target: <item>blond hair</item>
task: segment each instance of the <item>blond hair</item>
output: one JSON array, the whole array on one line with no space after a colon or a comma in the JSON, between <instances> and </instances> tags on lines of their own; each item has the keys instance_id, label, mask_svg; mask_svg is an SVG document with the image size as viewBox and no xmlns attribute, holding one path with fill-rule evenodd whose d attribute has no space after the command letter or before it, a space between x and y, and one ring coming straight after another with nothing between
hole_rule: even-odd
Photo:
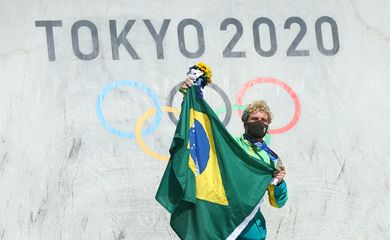
<instances>
[{"instance_id":1,"label":"blond hair","mask_svg":"<svg viewBox=\"0 0 390 240\"><path fill-rule=\"evenodd\" d=\"M268 123L271 123L272 119L272 113L269 107L266 102L267 101L261 100L257 100L247 105L244 111L242 116L242 120L243 122L247 122L248 119L250 114L257 111L266 113L268 116Z\"/></svg>"}]
</instances>

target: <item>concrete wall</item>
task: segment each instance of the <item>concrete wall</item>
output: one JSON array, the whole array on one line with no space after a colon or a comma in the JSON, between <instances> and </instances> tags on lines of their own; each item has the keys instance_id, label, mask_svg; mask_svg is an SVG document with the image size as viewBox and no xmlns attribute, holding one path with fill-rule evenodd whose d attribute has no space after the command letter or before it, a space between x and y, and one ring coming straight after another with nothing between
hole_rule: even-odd
<instances>
[{"instance_id":1,"label":"concrete wall","mask_svg":"<svg viewBox=\"0 0 390 240\"><path fill-rule=\"evenodd\" d=\"M160 118L149 117L142 127L145 131L143 148L133 136L137 122L144 113L155 106L167 106L169 98L173 97L172 107L179 107L180 96L170 94L172 88L183 80L188 67L200 60L213 67L215 87L206 89L205 96L213 108L220 111L228 129L235 135L242 133L242 125L236 109L242 105L263 97L275 113L271 145L285 161L290 198L284 209L262 208L267 220L269 239L390 239L390 176L389 100L390 86L390 32L388 12L390 5L387 0L323 1L175 1L76 1L0 0L0 240L36 239L177 239L169 226L169 214L153 199L167 162L159 160L146 149L162 155L167 153L175 126L166 113ZM224 111L226 101L231 103L232 111ZM113 86L121 80L127 80L123 86ZM256 83L247 88L249 80Z\"/></svg>"}]
</instances>

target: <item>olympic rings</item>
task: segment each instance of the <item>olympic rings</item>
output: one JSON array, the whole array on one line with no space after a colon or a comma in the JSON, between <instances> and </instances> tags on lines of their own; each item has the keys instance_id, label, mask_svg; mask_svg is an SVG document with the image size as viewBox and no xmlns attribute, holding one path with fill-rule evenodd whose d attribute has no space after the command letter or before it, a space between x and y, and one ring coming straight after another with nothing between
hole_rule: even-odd
<instances>
[{"instance_id":1,"label":"olympic rings","mask_svg":"<svg viewBox=\"0 0 390 240\"><path fill-rule=\"evenodd\" d=\"M170 118L173 123L177 124L177 119L172 113L179 113L179 109L172 107L173 100L182 83L178 84L171 90L167 99L167 106L162 107L155 93L149 88L138 82L131 80L118 80L106 86L99 95L96 104L96 110L98 119L103 126L105 128L117 136L128 138L134 138L141 149L150 156L156 159L164 161L169 159L169 157L165 155L161 155L150 150L145 144L142 138L155 130L161 122L162 112L168 112ZM136 121L135 132L123 132L111 126L104 117L102 111L103 100L108 93L115 88L118 88L123 86L133 87L142 91L150 96L155 107L147 111ZM285 132L289 130L295 126L300 117L301 111L300 103L296 93L285 83L279 80L271 78L256 78L245 83L237 95L236 100L236 104L232 106L229 99L224 91L215 84L208 85L217 92L222 97L226 107L217 108L215 111L217 115L219 115L226 112L223 122L225 126L229 123L232 112L232 108L242 115L242 110L246 109L242 104L242 99L246 91L255 84L266 83L271 83L281 87L290 95L294 103L295 111L292 120L285 126L281 128L268 130L270 134L266 134L265 141L271 141L271 134L277 134ZM156 115L153 122L149 128L142 130L142 127L147 118L152 117L150 116Z\"/></svg>"},{"instance_id":2,"label":"olympic rings","mask_svg":"<svg viewBox=\"0 0 390 240\"><path fill-rule=\"evenodd\" d=\"M256 79L251 80L244 84L244 85L239 92L236 98L236 103L240 105L242 104L242 98L245 92L251 87L256 84L265 83L271 83L281 87L285 90L286 90L292 99L294 103L295 109L294 115L290 122L286 125L283 127L276 129L271 129L267 131L271 134L277 134L285 132L289 130L295 126L298 121L300 117L301 111L300 103L296 93L285 83L279 80L272 78L254 78ZM242 112L243 111L238 110L238 112L241 118Z\"/></svg>"},{"instance_id":3,"label":"olympic rings","mask_svg":"<svg viewBox=\"0 0 390 240\"><path fill-rule=\"evenodd\" d=\"M102 107L103 101L106 95L112 90L119 87L126 86L133 87L143 91L143 92L147 94L151 97L154 104L157 109L157 114L155 119L151 126L143 131L142 132L142 136L145 136L153 132L158 126L161 120L162 116L161 104L156 95L151 89L143 85L142 83L131 80L120 80L112 83L106 86L102 91L98 97L96 104L96 108L97 116L99 120L103 126L105 128L114 134L121 137L128 138L134 138L136 133L130 132L123 132L113 127L108 123L103 115L102 111Z\"/></svg>"},{"instance_id":4,"label":"olympic rings","mask_svg":"<svg viewBox=\"0 0 390 240\"><path fill-rule=\"evenodd\" d=\"M225 125L226 127L230 120L232 112L232 107L229 99L225 92L219 87L215 84L212 83L212 84L207 85L210 87L218 93L222 98L225 104L226 113L223 121L224 127ZM169 96L167 102L167 106L172 106L173 100L175 96L182 84L183 83L180 83L175 86L172 89L169 94ZM176 117L174 116L172 112L169 112L168 115L172 122L176 125L178 121Z\"/></svg>"},{"instance_id":5,"label":"olympic rings","mask_svg":"<svg viewBox=\"0 0 390 240\"><path fill-rule=\"evenodd\" d=\"M142 138L142 136L141 132L142 126L146 119L155 114L156 114L156 110L157 109L153 108L143 114L137 121L135 127L135 137L136 141L141 149L147 154L152 157L158 160L166 161L169 160L169 156L161 155L152 151L148 148L146 146ZM163 112L175 113L179 113L178 109L173 107L163 106L162 109Z\"/></svg>"}]
</instances>

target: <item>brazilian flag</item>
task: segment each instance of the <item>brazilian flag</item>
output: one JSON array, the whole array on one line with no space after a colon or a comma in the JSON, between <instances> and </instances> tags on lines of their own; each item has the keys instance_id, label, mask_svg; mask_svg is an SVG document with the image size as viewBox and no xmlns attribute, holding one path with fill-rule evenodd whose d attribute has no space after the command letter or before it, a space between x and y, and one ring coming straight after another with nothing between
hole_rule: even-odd
<instances>
[{"instance_id":1,"label":"brazilian flag","mask_svg":"<svg viewBox=\"0 0 390 240\"><path fill-rule=\"evenodd\" d=\"M178 123L170 149L170 158L156 195L156 200L171 213L170 225L181 239L191 239L195 240L210 239L234 239L239 235L243 228L242 224L250 220L258 209L260 200L264 195L271 180L274 167L260 160L255 159L244 151L229 133L217 116L199 93L199 85L189 88L184 98Z\"/></svg>"}]
</instances>

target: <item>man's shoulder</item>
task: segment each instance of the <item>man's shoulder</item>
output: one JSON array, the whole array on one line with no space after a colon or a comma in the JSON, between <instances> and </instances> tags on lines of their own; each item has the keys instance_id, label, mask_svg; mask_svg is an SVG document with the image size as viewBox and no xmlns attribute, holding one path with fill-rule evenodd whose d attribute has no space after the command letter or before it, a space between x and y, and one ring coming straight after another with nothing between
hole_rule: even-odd
<instances>
[{"instance_id":1,"label":"man's shoulder","mask_svg":"<svg viewBox=\"0 0 390 240\"><path fill-rule=\"evenodd\" d=\"M244 135L239 135L241 136L235 136L234 138L239 145L244 148L248 148L251 145L249 141L244 138Z\"/></svg>"}]
</instances>

